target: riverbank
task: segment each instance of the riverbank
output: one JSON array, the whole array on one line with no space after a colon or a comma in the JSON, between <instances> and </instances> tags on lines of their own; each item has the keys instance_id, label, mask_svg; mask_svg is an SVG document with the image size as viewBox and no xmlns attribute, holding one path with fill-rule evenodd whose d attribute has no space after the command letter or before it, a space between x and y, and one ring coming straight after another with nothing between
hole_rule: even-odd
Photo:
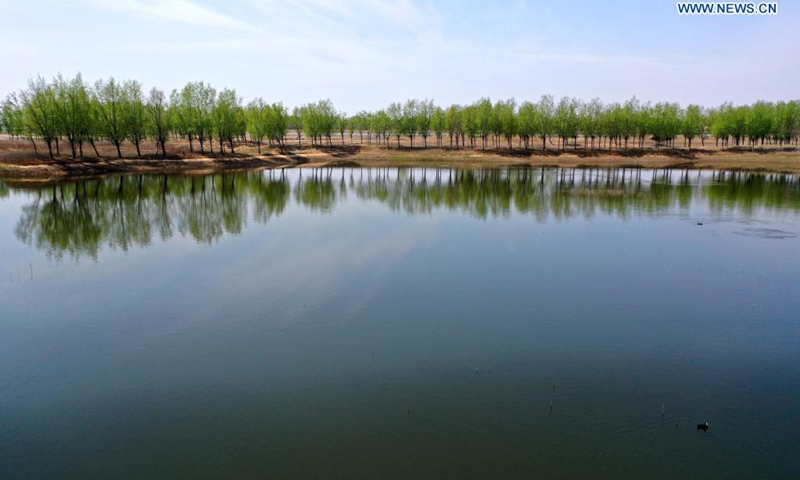
<instances>
[{"instance_id":1,"label":"riverbank","mask_svg":"<svg viewBox=\"0 0 800 480\"><path fill-rule=\"evenodd\" d=\"M43 155L25 154L16 149L0 149L0 179L37 182L130 173L162 174L183 173L209 173L219 171L234 171L275 168L310 167L418 167L441 168L494 168L527 166L536 167L589 168L700 169L800 174L800 151L792 149L721 150L713 149L680 149L578 150L566 151L550 150L494 149L490 150L437 148L389 148L372 145L336 145L328 147L306 147L266 148L261 155L249 147L241 147L235 155L211 155L181 150L165 159L151 156L115 158L111 155L78 159L62 157L51 160Z\"/></svg>"}]
</instances>

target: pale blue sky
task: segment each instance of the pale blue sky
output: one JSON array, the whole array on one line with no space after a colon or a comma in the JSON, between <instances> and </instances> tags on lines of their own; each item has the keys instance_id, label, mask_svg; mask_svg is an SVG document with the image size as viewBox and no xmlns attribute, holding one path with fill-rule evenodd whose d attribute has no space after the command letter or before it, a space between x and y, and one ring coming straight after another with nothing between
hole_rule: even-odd
<instances>
[{"instance_id":1,"label":"pale blue sky","mask_svg":"<svg viewBox=\"0 0 800 480\"><path fill-rule=\"evenodd\" d=\"M655 0L592 1L588 0L529 1L341 0L290 0L281 2L262 0L0 0L0 57L0 96L24 86L28 78L38 73L48 78L59 72L71 76L80 71L91 82L101 77L136 78L148 88L155 86L168 91L194 80L205 80L218 88L234 87L246 102L258 95L291 106L327 97L348 114L411 98L431 98L442 104L470 102L482 96L536 100L543 93L616 101L637 95L640 99L712 105L728 100L738 103L800 98L800 2L782 0L776 17L707 17L677 15L675 1Z\"/></svg>"}]
</instances>

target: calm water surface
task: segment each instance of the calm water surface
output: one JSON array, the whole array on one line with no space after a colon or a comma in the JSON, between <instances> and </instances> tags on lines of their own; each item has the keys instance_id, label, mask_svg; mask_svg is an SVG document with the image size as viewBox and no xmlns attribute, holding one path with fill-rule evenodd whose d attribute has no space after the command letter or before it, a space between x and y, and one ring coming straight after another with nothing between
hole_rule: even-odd
<instances>
[{"instance_id":1,"label":"calm water surface","mask_svg":"<svg viewBox=\"0 0 800 480\"><path fill-rule=\"evenodd\" d=\"M560 478L713 479L800 478L800 184L797 177L704 172L528 170L490 171L328 169L181 177L127 176L33 188L0 184L0 475L2 479ZM695 429L702 421L711 424L706 434Z\"/></svg>"}]
</instances>

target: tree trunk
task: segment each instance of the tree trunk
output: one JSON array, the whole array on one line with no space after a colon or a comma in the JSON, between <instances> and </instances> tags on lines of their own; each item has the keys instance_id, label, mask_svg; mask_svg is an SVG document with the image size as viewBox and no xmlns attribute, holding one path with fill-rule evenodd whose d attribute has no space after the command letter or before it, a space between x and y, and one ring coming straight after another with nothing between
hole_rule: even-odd
<instances>
[{"instance_id":1,"label":"tree trunk","mask_svg":"<svg viewBox=\"0 0 800 480\"><path fill-rule=\"evenodd\" d=\"M45 143L47 143L49 154L50 159L53 159L52 142L53 141L49 140Z\"/></svg>"},{"instance_id":2,"label":"tree trunk","mask_svg":"<svg viewBox=\"0 0 800 480\"><path fill-rule=\"evenodd\" d=\"M118 154L118 158L122 158L120 144L122 142L115 142L116 147Z\"/></svg>"},{"instance_id":3,"label":"tree trunk","mask_svg":"<svg viewBox=\"0 0 800 480\"><path fill-rule=\"evenodd\" d=\"M101 157L96 147L96 145L94 141L94 139L89 139L90 143L97 157L99 158Z\"/></svg>"}]
</instances>

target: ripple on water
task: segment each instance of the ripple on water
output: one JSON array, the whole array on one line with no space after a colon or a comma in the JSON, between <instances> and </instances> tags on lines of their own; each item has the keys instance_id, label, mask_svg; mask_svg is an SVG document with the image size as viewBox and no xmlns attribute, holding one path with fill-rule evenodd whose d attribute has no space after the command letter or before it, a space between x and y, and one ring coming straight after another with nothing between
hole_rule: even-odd
<instances>
[{"instance_id":1,"label":"ripple on water","mask_svg":"<svg viewBox=\"0 0 800 480\"><path fill-rule=\"evenodd\" d=\"M750 237L770 239L783 239L796 238L797 234L787 231L770 228L746 228L746 229L733 232L736 233L734 234Z\"/></svg>"}]
</instances>

